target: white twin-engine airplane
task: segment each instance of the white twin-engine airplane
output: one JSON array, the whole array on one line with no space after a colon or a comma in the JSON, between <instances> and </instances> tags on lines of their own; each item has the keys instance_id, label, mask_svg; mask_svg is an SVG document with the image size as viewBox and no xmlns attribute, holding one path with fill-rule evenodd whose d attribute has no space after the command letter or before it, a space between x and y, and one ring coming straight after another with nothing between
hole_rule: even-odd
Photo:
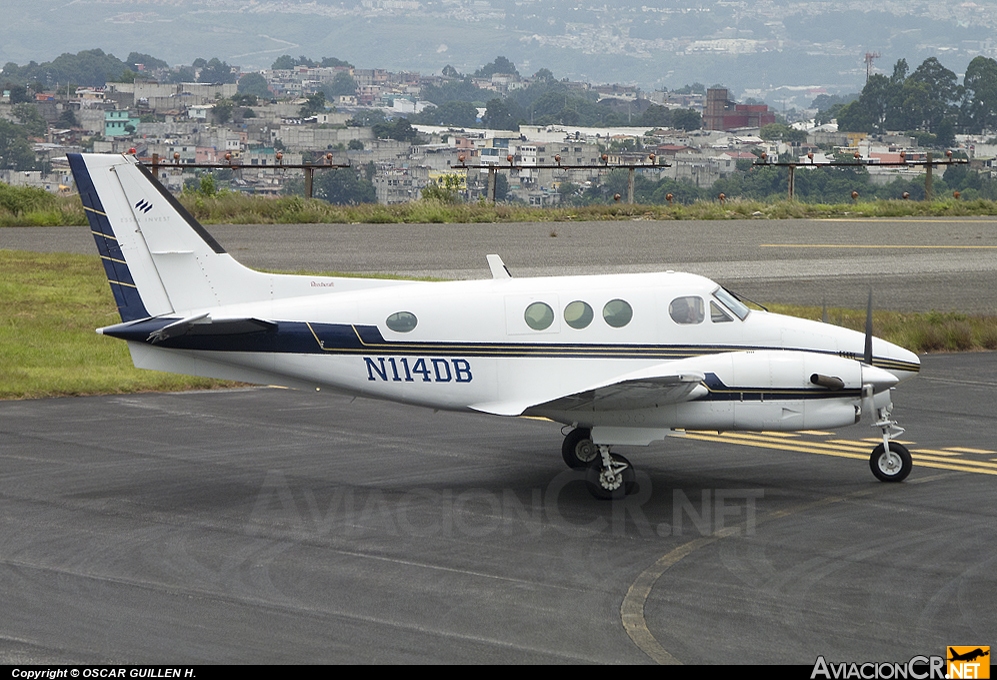
<instances>
[{"instance_id":1,"label":"white twin-engine airplane","mask_svg":"<svg viewBox=\"0 0 997 680\"><path fill-rule=\"evenodd\" d=\"M903 432L892 418L892 387L920 371L917 355L871 335L871 319L864 334L826 324L750 309L734 295L707 278L676 272L513 279L497 254L487 256L493 278L473 281L429 282L267 274L244 268L131 156L70 154L69 161L123 322L97 331L127 341L135 367L254 383L336 391L442 409L508 416L540 416L571 426L561 449L567 466L585 471L589 488L597 498L620 498L634 487L633 469L626 459L609 451L613 445L646 445L680 429L791 431L840 427L857 423L865 413L882 432L882 443L871 453L871 471L881 481L902 481L911 471L911 454L892 438Z\"/></svg>"}]
</instances>

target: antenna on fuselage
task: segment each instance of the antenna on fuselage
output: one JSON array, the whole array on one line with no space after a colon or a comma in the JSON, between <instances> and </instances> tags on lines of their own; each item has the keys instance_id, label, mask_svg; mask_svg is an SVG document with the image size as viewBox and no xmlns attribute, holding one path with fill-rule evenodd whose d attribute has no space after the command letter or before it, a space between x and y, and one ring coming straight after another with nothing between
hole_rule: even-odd
<instances>
[{"instance_id":1,"label":"antenna on fuselage","mask_svg":"<svg viewBox=\"0 0 997 680\"><path fill-rule=\"evenodd\" d=\"M511 274L501 257L497 254L488 254L486 257L491 273L493 279L497 279L512 278Z\"/></svg>"}]
</instances>

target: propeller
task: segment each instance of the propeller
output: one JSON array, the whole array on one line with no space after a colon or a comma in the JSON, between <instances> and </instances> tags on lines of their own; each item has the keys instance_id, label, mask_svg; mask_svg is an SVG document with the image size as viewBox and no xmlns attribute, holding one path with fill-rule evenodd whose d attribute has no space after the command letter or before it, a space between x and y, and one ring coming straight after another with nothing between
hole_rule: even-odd
<instances>
[{"instance_id":1,"label":"propeller","mask_svg":"<svg viewBox=\"0 0 997 680\"><path fill-rule=\"evenodd\" d=\"M872 305L872 289L870 288L868 299L867 312L865 330L865 336L864 355L863 362L871 366L873 362L872 337L873 328Z\"/></svg>"}]
</instances>

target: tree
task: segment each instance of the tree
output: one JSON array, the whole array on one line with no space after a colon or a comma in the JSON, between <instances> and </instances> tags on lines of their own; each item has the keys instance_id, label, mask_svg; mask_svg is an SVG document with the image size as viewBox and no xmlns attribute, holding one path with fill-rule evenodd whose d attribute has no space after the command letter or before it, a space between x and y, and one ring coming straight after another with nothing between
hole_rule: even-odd
<instances>
[{"instance_id":1,"label":"tree","mask_svg":"<svg viewBox=\"0 0 997 680\"><path fill-rule=\"evenodd\" d=\"M24 128L0 117L0 168L19 170L30 170L35 168L35 156L30 145L27 140Z\"/></svg>"},{"instance_id":2,"label":"tree","mask_svg":"<svg viewBox=\"0 0 997 680\"><path fill-rule=\"evenodd\" d=\"M334 78L331 83L323 87L323 91L327 97L331 98L341 96L351 96L357 93L358 86L354 78L344 71L340 71Z\"/></svg>"},{"instance_id":3,"label":"tree","mask_svg":"<svg viewBox=\"0 0 997 680\"><path fill-rule=\"evenodd\" d=\"M978 56L971 61L965 73L963 86L964 94L960 114L960 123L964 130L971 133L980 133L984 130L997 130L997 61L986 57Z\"/></svg>"},{"instance_id":4,"label":"tree","mask_svg":"<svg viewBox=\"0 0 997 680\"><path fill-rule=\"evenodd\" d=\"M483 118L483 122L486 127L491 129L506 130L518 130L518 123L506 101L499 98L488 100L486 107L486 111Z\"/></svg>"},{"instance_id":5,"label":"tree","mask_svg":"<svg viewBox=\"0 0 997 680\"><path fill-rule=\"evenodd\" d=\"M428 108L417 116L417 123L429 125L442 125L458 127L474 127L477 123L477 107L469 102L450 101L433 108Z\"/></svg>"},{"instance_id":6,"label":"tree","mask_svg":"<svg viewBox=\"0 0 997 680\"><path fill-rule=\"evenodd\" d=\"M901 127L908 128L919 128L935 132L944 119L957 116L956 104L962 97L962 88L958 85L956 75L940 63L936 57L929 57L902 83L902 109L907 112L909 125Z\"/></svg>"},{"instance_id":7,"label":"tree","mask_svg":"<svg viewBox=\"0 0 997 680\"><path fill-rule=\"evenodd\" d=\"M79 122L72 109L64 109L60 115L59 120L59 124L71 128L79 126Z\"/></svg>"},{"instance_id":8,"label":"tree","mask_svg":"<svg viewBox=\"0 0 997 680\"><path fill-rule=\"evenodd\" d=\"M40 113L37 106L33 103L22 103L12 106L12 112L24 129L28 136L39 137L44 136L47 131L48 127L47 123Z\"/></svg>"},{"instance_id":9,"label":"tree","mask_svg":"<svg viewBox=\"0 0 997 680\"><path fill-rule=\"evenodd\" d=\"M796 130L784 124L776 123L763 126L760 130L759 135L763 140L777 140L787 142L801 142L806 141L806 132L801 130Z\"/></svg>"},{"instance_id":10,"label":"tree","mask_svg":"<svg viewBox=\"0 0 997 680\"><path fill-rule=\"evenodd\" d=\"M535 73L533 77L535 81L550 83L551 82L557 82L553 72L546 68L541 68Z\"/></svg>"},{"instance_id":11,"label":"tree","mask_svg":"<svg viewBox=\"0 0 997 680\"><path fill-rule=\"evenodd\" d=\"M212 110L213 115L217 123L224 124L231 120L232 114L234 107L233 103L229 100L225 99L217 100Z\"/></svg>"},{"instance_id":12,"label":"tree","mask_svg":"<svg viewBox=\"0 0 997 680\"><path fill-rule=\"evenodd\" d=\"M346 61L333 57L324 57L321 61L320 66L327 68L343 67L348 68L353 68L353 65Z\"/></svg>"},{"instance_id":13,"label":"tree","mask_svg":"<svg viewBox=\"0 0 997 680\"><path fill-rule=\"evenodd\" d=\"M368 109L364 108L356 112L353 117L347 121L347 125L353 127L372 127L386 122L386 117L384 113L381 109Z\"/></svg>"},{"instance_id":14,"label":"tree","mask_svg":"<svg viewBox=\"0 0 997 680\"><path fill-rule=\"evenodd\" d=\"M131 52L125 60L125 62L130 70L137 72L139 71L138 66L140 64L147 70L165 69L169 67L168 63L162 60L147 54L135 52Z\"/></svg>"},{"instance_id":15,"label":"tree","mask_svg":"<svg viewBox=\"0 0 997 680\"><path fill-rule=\"evenodd\" d=\"M323 170L315 173L313 188L315 196L333 204L345 205L376 202L376 190L373 184L368 180L359 178L357 172L350 168L339 168L341 169Z\"/></svg>"},{"instance_id":16,"label":"tree","mask_svg":"<svg viewBox=\"0 0 997 680\"><path fill-rule=\"evenodd\" d=\"M198 78L198 82L203 83L236 83L236 75L228 64L216 58L213 58L204 65Z\"/></svg>"},{"instance_id":17,"label":"tree","mask_svg":"<svg viewBox=\"0 0 997 680\"><path fill-rule=\"evenodd\" d=\"M678 109L672 112L673 124L675 128L687 131L697 130L702 128L702 117L700 113L692 109Z\"/></svg>"},{"instance_id":18,"label":"tree","mask_svg":"<svg viewBox=\"0 0 997 680\"><path fill-rule=\"evenodd\" d=\"M452 204L460 202L461 193L466 187L466 175L459 173L442 174L438 179L430 181L421 191L421 197L425 200L431 200L443 203Z\"/></svg>"},{"instance_id":19,"label":"tree","mask_svg":"<svg viewBox=\"0 0 997 680\"><path fill-rule=\"evenodd\" d=\"M309 117L326 111L326 99L325 95L321 90L308 97L305 104L299 109L299 115L303 117Z\"/></svg>"},{"instance_id":20,"label":"tree","mask_svg":"<svg viewBox=\"0 0 997 680\"><path fill-rule=\"evenodd\" d=\"M474 76L478 78L489 78L496 73L503 74L519 75L513 63L503 56L499 56L492 62L485 65L475 72Z\"/></svg>"},{"instance_id":21,"label":"tree","mask_svg":"<svg viewBox=\"0 0 997 680\"><path fill-rule=\"evenodd\" d=\"M239 94L252 95L264 99L269 99L273 96L271 91L265 78L262 74L253 72L243 75L238 81L237 90Z\"/></svg>"},{"instance_id":22,"label":"tree","mask_svg":"<svg viewBox=\"0 0 997 680\"><path fill-rule=\"evenodd\" d=\"M417 132L406 118L399 118L393 123L388 123L374 124L373 131L376 137L384 139L393 139L414 144L418 143L419 137Z\"/></svg>"}]
</instances>

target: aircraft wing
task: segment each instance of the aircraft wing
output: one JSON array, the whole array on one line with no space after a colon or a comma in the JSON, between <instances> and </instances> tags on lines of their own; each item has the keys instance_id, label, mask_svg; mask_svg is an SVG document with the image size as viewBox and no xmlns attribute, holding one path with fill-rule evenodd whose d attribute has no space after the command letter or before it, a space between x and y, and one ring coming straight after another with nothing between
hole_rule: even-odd
<instances>
[{"instance_id":1,"label":"aircraft wing","mask_svg":"<svg viewBox=\"0 0 997 680\"><path fill-rule=\"evenodd\" d=\"M692 400L707 392L701 385L706 376L700 373L679 373L665 375L649 376L618 381L611 384L568 395L534 406L539 409L572 410L593 410L606 411L639 409Z\"/></svg>"},{"instance_id":2,"label":"aircraft wing","mask_svg":"<svg viewBox=\"0 0 997 680\"><path fill-rule=\"evenodd\" d=\"M674 362L642 370L589 386L584 389L542 400L497 402L471 405L474 410L497 415L520 415L528 410L545 411L597 410L602 411L627 410L652 407L692 400L706 394L707 390L703 385L705 374L693 371L676 372Z\"/></svg>"}]
</instances>

